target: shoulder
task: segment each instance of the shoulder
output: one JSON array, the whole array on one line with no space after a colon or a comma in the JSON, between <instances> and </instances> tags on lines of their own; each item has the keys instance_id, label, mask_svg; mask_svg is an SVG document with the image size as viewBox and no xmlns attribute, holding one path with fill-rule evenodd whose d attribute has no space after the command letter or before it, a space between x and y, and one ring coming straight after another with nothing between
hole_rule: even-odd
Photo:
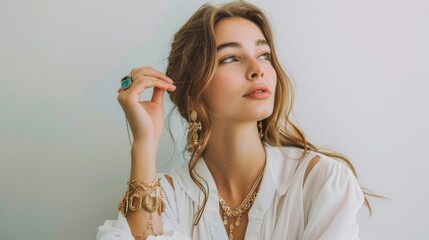
<instances>
[{"instance_id":1,"label":"shoulder","mask_svg":"<svg viewBox=\"0 0 429 240\"><path fill-rule=\"evenodd\" d=\"M169 185L168 188L169 189L173 191L180 189L183 184L183 182L187 182L189 174L188 173L188 164L189 163L185 162L173 168L170 172L166 173L158 173L158 177Z\"/></svg>"},{"instance_id":2,"label":"shoulder","mask_svg":"<svg viewBox=\"0 0 429 240\"><path fill-rule=\"evenodd\" d=\"M314 192L321 188L323 184L350 183L359 186L357 180L350 169L343 163L323 154L311 151L305 151L302 149L295 147L277 147L266 144L267 158L267 163L273 176L274 180L281 194L286 190L288 185L292 182L293 185L299 186L299 188L310 189Z\"/></svg>"},{"instance_id":3,"label":"shoulder","mask_svg":"<svg viewBox=\"0 0 429 240\"><path fill-rule=\"evenodd\" d=\"M189 172L188 162L184 162L183 164L179 165L173 169L169 173L159 174L158 175L161 180L161 184L164 183L163 185L164 191L167 191L178 199L190 199L195 202L199 201L200 190L193 181ZM202 168L201 165L201 161L198 161L196 165L196 171ZM200 174L204 177L208 174Z\"/></svg>"},{"instance_id":4,"label":"shoulder","mask_svg":"<svg viewBox=\"0 0 429 240\"><path fill-rule=\"evenodd\" d=\"M335 238L336 239L355 239L358 235L358 226L356 220L356 215L364 202L364 195L358 182L352 171L343 163L334 159L319 153L314 153L321 158L314 166L309 174L306 182L299 188L303 188L301 197L304 216L304 221L306 225L306 229L304 235L304 239L319 239L324 237L327 239Z\"/></svg>"},{"instance_id":5,"label":"shoulder","mask_svg":"<svg viewBox=\"0 0 429 240\"><path fill-rule=\"evenodd\" d=\"M308 166L312 168L308 175L308 182L314 181L318 181L330 178L335 178L339 180L355 180L357 181L351 169L341 162L325 155L318 153L313 154L318 157L318 161L312 166Z\"/></svg>"},{"instance_id":6,"label":"shoulder","mask_svg":"<svg viewBox=\"0 0 429 240\"><path fill-rule=\"evenodd\" d=\"M178 165L177 165L167 173L162 173L162 175L165 175L169 177L167 178L176 178L185 174L188 172L188 162L185 162L185 161Z\"/></svg>"},{"instance_id":7,"label":"shoulder","mask_svg":"<svg viewBox=\"0 0 429 240\"><path fill-rule=\"evenodd\" d=\"M271 161L271 165L276 168L279 168L283 170L288 167L293 167L287 165L295 165L296 169L294 169L297 174L300 170L303 176L310 178L319 177L327 177L333 175L337 175L343 177L354 177L353 172L343 163L337 160L327 156L323 154L312 151L305 151L300 148L283 146L285 147L277 147L266 144L267 158Z\"/></svg>"},{"instance_id":8,"label":"shoulder","mask_svg":"<svg viewBox=\"0 0 429 240\"><path fill-rule=\"evenodd\" d=\"M302 185L302 179L304 175L303 166L307 165L312 156L316 156L310 152L306 152L302 149L294 147L287 147L283 146L281 147L271 146L265 143L265 147L267 156L267 168L271 176L279 194L284 195L289 187L297 185Z\"/></svg>"},{"instance_id":9,"label":"shoulder","mask_svg":"<svg viewBox=\"0 0 429 240\"><path fill-rule=\"evenodd\" d=\"M291 174L296 175L303 170L301 169L308 167L312 168L319 161L313 161L320 158L317 154L311 151L306 151L300 148L295 147L283 146L278 147L265 144L265 147L267 155L267 162L274 172L278 171L282 173L285 171Z\"/></svg>"},{"instance_id":10,"label":"shoulder","mask_svg":"<svg viewBox=\"0 0 429 240\"><path fill-rule=\"evenodd\" d=\"M357 179L351 170L343 163L327 156L316 153L320 160L313 167L309 173L306 180L303 184L303 197L310 201L327 199L327 200L335 198L342 199L346 198L356 203L356 205L360 205L363 201L364 197L361 187Z\"/></svg>"},{"instance_id":11,"label":"shoulder","mask_svg":"<svg viewBox=\"0 0 429 240\"><path fill-rule=\"evenodd\" d=\"M303 156L304 150L300 148L295 147L283 146L272 146L267 143L264 143L264 145L267 155L268 158L272 158L282 160L297 160L301 158Z\"/></svg>"}]
</instances>

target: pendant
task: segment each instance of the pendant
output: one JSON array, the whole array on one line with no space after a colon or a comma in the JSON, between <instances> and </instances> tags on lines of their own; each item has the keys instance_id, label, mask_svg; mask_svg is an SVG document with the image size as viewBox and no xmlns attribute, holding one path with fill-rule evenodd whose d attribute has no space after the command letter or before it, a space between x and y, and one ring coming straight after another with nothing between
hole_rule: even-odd
<instances>
[{"instance_id":1,"label":"pendant","mask_svg":"<svg viewBox=\"0 0 429 240\"><path fill-rule=\"evenodd\" d=\"M238 226L239 226L241 218L241 215L239 215L236 220L235 225Z\"/></svg>"},{"instance_id":2,"label":"pendant","mask_svg":"<svg viewBox=\"0 0 429 240\"><path fill-rule=\"evenodd\" d=\"M234 225L232 224L231 223L229 228L230 230L229 236L229 240L233 240L233 231Z\"/></svg>"}]
</instances>

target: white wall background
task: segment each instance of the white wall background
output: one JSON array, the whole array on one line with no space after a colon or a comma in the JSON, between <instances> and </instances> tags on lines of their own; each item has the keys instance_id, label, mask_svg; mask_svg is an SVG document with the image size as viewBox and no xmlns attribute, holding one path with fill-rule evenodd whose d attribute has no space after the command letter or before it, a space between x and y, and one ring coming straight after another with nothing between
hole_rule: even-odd
<instances>
[{"instance_id":1,"label":"white wall background","mask_svg":"<svg viewBox=\"0 0 429 240\"><path fill-rule=\"evenodd\" d=\"M115 100L120 78L134 66L149 65L164 71L171 38L175 32L201 4L202 0L116 1L112 0L72 1L44 0L0 0L0 239L65 239L94 239L98 226L106 220L116 218L116 205L124 191L129 172L129 147L122 111ZM287 70L293 75L297 87L296 116L312 142L340 151L350 157L356 166L363 185L380 194L387 196L390 200L373 200L374 215L370 219L365 208L360 213L361 234L364 239L429 239L427 221L429 196L427 187L428 157L426 148L429 142L428 90L429 86L429 2L422 0L364 0L272 1L254 0L253 2L265 9L273 19L280 54ZM172 153L170 140L165 136L160 159L168 160ZM183 132L183 124L177 118L172 122L178 133ZM178 152L173 159L178 159L182 156Z\"/></svg>"}]
</instances>

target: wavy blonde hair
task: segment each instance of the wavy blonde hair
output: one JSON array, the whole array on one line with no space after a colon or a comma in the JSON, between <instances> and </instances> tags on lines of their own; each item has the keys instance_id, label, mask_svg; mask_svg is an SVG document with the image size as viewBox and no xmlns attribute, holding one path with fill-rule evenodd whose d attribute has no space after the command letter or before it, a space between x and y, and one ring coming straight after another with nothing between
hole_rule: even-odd
<instances>
[{"instance_id":1,"label":"wavy blonde hair","mask_svg":"<svg viewBox=\"0 0 429 240\"><path fill-rule=\"evenodd\" d=\"M175 84L177 88L174 92L170 92L170 99L176 105L180 115L188 121L190 110L195 110L203 128L199 133L199 144L195 147L190 149L191 156L188 167L192 179L205 196L194 219L194 226L198 223L208 199L208 186L206 181L196 173L195 168L198 159L203 155L207 145L211 130L210 118L203 98L203 94L211 82L218 65L216 58L216 47L214 29L217 23L222 19L230 17L241 17L250 21L257 25L265 37L271 49L271 62L277 74L277 83L275 91L275 102L273 112L269 117L263 120L263 141L273 146L293 146L304 150L304 154L310 150L341 160L349 167L356 177L356 170L347 158L337 153L321 150L307 140L303 132L290 118L293 107L294 93L291 79L281 66L276 54L273 42L273 37L268 19L258 7L243 1L235 1L218 7L207 4L200 7L175 35L171 46L166 75L173 79L178 80ZM366 196L365 203L371 214L371 208ZM187 139L189 144L192 136L188 133ZM374 195L363 191L367 195Z\"/></svg>"}]
</instances>

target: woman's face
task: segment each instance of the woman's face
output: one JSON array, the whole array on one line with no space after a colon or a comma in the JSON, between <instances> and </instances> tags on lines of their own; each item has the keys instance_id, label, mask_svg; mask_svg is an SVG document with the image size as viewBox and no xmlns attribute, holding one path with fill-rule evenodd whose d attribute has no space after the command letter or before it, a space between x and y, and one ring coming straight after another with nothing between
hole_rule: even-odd
<instances>
[{"instance_id":1,"label":"woman's face","mask_svg":"<svg viewBox=\"0 0 429 240\"><path fill-rule=\"evenodd\" d=\"M271 50L264 36L257 26L250 21L243 18L235 17L221 19L215 26L215 38L217 49L217 56L218 66L213 80L204 95L210 116L211 120L244 121L258 121L270 116L273 110L276 84L276 73L271 63Z\"/></svg>"}]
</instances>

